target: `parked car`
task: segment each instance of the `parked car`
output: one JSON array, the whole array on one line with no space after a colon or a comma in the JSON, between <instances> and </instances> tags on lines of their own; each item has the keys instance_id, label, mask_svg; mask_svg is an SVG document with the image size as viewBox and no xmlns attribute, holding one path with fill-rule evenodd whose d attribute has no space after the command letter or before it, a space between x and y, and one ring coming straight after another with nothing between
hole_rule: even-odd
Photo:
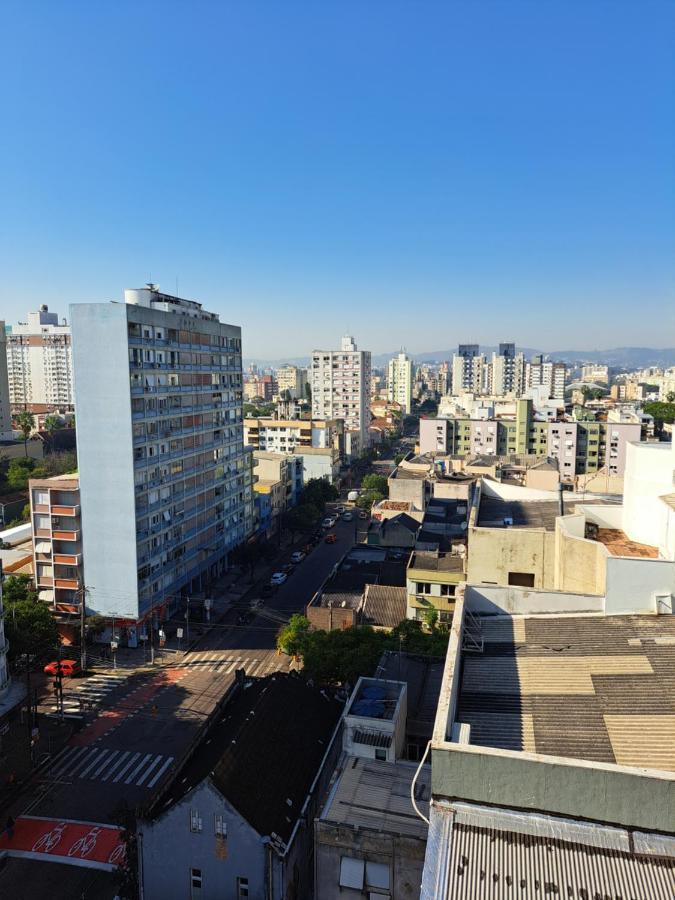
<instances>
[{"instance_id":1,"label":"parked car","mask_svg":"<svg viewBox=\"0 0 675 900\"><path fill-rule=\"evenodd\" d=\"M62 677L73 677L81 674L81 666L79 661L70 659L60 660L54 661L45 665L44 670L45 673L56 676L59 672L59 668Z\"/></svg>"},{"instance_id":2,"label":"parked car","mask_svg":"<svg viewBox=\"0 0 675 900\"><path fill-rule=\"evenodd\" d=\"M333 518L328 517L323 520L322 525L323 528L326 529L333 527L334 523L334 522Z\"/></svg>"},{"instance_id":3,"label":"parked car","mask_svg":"<svg viewBox=\"0 0 675 900\"><path fill-rule=\"evenodd\" d=\"M304 560L306 554L302 551L296 551L290 556L290 561L294 564L298 564Z\"/></svg>"},{"instance_id":4,"label":"parked car","mask_svg":"<svg viewBox=\"0 0 675 900\"><path fill-rule=\"evenodd\" d=\"M288 563L286 564L285 564L281 567L281 571L287 575L288 576L293 573L295 567L292 563Z\"/></svg>"},{"instance_id":5,"label":"parked car","mask_svg":"<svg viewBox=\"0 0 675 900\"><path fill-rule=\"evenodd\" d=\"M341 515L341 514L345 512L345 507L342 505L340 505L335 508L335 512Z\"/></svg>"},{"instance_id":6,"label":"parked car","mask_svg":"<svg viewBox=\"0 0 675 900\"><path fill-rule=\"evenodd\" d=\"M274 592L274 587L271 583L264 585L261 589L260 593L262 598L269 598L273 596Z\"/></svg>"},{"instance_id":7,"label":"parked car","mask_svg":"<svg viewBox=\"0 0 675 900\"><path fill-rule=\"evenodd\" d=\"M280 572L276 572L271 576L269 584L272 586L278 586L282 584L286 581L288 576L285 572L281 571Z\"/></svg>"},{"instance_id":8,"label":"parked car","mask_svg":"<svg viewBox=\"0 0 675 900\"><path fill-rule=\"evenodd\" d=\"M343 521L352 521L353 519L353 515L350 511L346 511L342 516Z\"/></svg>"},{"instance_id":9,"label":"parked car","mask_svg":"<svg viewBox=\"0 0 675 900\"><path fill-rule=\"evenodd\" d=\"M336 543L337 541L337 537L335 533L329 533L325 538L325 543L330 544Z\"/></svg>"}]
</instances>

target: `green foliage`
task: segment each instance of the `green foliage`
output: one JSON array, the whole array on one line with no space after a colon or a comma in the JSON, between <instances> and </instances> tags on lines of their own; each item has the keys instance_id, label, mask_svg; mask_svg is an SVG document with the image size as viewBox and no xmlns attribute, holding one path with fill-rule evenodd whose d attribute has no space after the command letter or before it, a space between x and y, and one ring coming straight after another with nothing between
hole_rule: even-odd
<instances>
[{"instance_id":1,"label":"green foliage","mask_svg":"<svg viewBox=\"0 0 675 900\"><path fill-rule=\"evenodd\" d=\"M303 663L306 674L322 683L354 683L360 675L368 676L374 673L381 655L386 646L386 635L369 627L359 627L340 630L310 632L304 643Z\"/></svg>"},{"instance_id":2,"label":"green foliage","mask_svg":"<svg viewBox=\"0 0 675 900\"><path fill-rule=\"evenodd\" d=\"M9 657L12 661L27 653L42 658L53 654L58 647L59 641L56 623L47 605L39 599L29 576L25 575L8 576L3 586L3 598L5 609L5 626L6 636L10 646Z\"/></svg>"},{"instance_id":3,"label":"green foliage","mask_svg":"<svg viewBox=\"0 0 675 900\"><path fill-rule=\"evenodd\" d=\"M356 505L363 509L370 510L374 504L378 503L385 499L385 495L377 491L369 491L360 495L356 502Z\"/></svg>"},{"instance_id":4,"label":"green foliage","mask_svg":"<svg viewBox=\"0 0 675 900\"><path fill-rule=\"evenodd\" d=\"M54 432L63 428L64 424L58 416L50 415L45 417L44 424L44 430L48 432L51 436Z\"/></svg>"},{"instance_id":5,"label":"green foliage","mask_svg":"<svg viewBox=\"0 0 675 900\"><path fill-rule=\"evenodd\" d=\"M306 617L300 614L295 614L290 617L288 624L281 629L277 636L276 646L280 650L290 656L297 656L304 655L305 650L309 633L310 624Z\"/></svg>"},{"instance_id":6,"label":"green foliage","mask_svg":"<svg viewBox=\"0 0 675 900\"><path fill-rule=\"evenodd\" d=\"M401 453L397 453L394 458L395 465L397 465L398 466L405 457L405 454Z\"/></svg>"},{"instance_id":7,"label":"green foliage","mask_svg":"<svg viewBox=\"0 0 675 900\"><path fill-rule=\"evenodd\" d=\"M275 409L275 404L265 404L262 398L258 398L261 402L245 403L243 405L243 413L244 417L255 418L273 416Z\"/></svg>"},{"instance_id":8,"label":"green foliage","mask_svg":"<svg viewBox=\"0 0 675 900\"><path fill-rule=\"evenodd\" d=\"M28 523L30 520L30 503L24 505L20 515L8 523L7 528L12 528Z\"/></svg>"},{"instance_id":9,"label":"green foliage","mask_svg":"<svg viewBox=\"0 0 675 900\"><path fill-rule=\"evenodd\" d=\"M424 611L423 618L424 623L430 631L435 631L438 621L438 611L434 608L430 608Z\"/></svg>"},{"instance_id":10,"label":"green foliage","mask_svg":"<svg viewBox=\"0 0 675 900\"><path fill-rule=\"evenodd\" d=\"M17 491L27 490L29 477L33 477L33 473L36 465L35 459L28 457L12 459L7 470L6 479L7 486L12 490Z\"/></svg>"},{"instance_id":11,"label":"green foliage","mask_svg":"<svg viewBox=\"0 0 675 900\"><path fill-rule=\"evenodd\" d=\"M17 491L27 490L29 478L45 478L75 472L77 468L77 460L75 451L65 451L50 454L40 461L28 456L3 461L0 467L0 494Z\"/></svg>"},{"instance_id":12,"label":"green foliage","mask_svg":"<svg viewBox=\"0 0 675 900\"><path fill-rule=\"evenodd\" d=\"M105 618L97 614L94 614L87 617L85 623L85 634L87 640L92 640L104 631L107 626Z\"/></svg>"},{"instance_id":13,"label":"green foliage","mask_svg":"<svg viewBox=\"0 0 675 900\"><path fill-rule=\"evenodd\" d=\"M24 442L26 444L35 426L35 422L33 414L27 411L23 411L14 417L14 422L19 431L22 433Z\"/></svg>"},{"instance_id":14,"label":"green foliage","mask_svg":"<svg viewBox=\"0 0 675 900\"><path fill-rule=\"evenodd\" d=\"M671 423L675 422L675 402L650 402L644 404L643 411L647 414L652 416L654 420L656 430L660 431L665 423Z\"/></svg>"},{"instance_id":15,"label":"green foliage","mask_svg":"<svg viewBox=\"0 0 675 900\"><path fill-rule=\"evenodd\" d=\"M388 481L386 476L375 474L369 474L364 476L362 483L362 489L366 492L371 491L380 493L384 495L388 494Z\"/></svg>"},{"instance_id":16,"label":"green foliage","mask_svg":"<svg viewBox=\"0 0 675 900\"><path fill-rule=\"evenodd\" d=\"M317 506L312 503L303 503L288 510L284 516L284 526L294 534L298 532L305 532L311 530L315 525L321 514L321 510Z\"/></svg>"},{"instance_id":17,"label":"green foliage","mask_svg":"<svg viewBox=\"0 0 675 900\"><path fill-rule=\"evenodd\" d=\"M322 683L353 683L360 676L373 676L382 653L387 650L410 652L417 654L443 658L447 652L448 628L434 624L432 631L424 631L423 622L405 619L389 633L375 630L368 626L328 631L318 630L304 633L294 648L303 658L304 671L309 676Z\"/></svg>"},{"instance_id":18,"label":"green foliage","mask_svg":"<svg viewBox=\"0 0 675 900\"><path fill-rule=\"evenodd\" d=\"M669 391L666 395L666 401L670 404L671 404L675 403L675 392L673 391Z\"/></svg>"},{"instance_id":19,"label":"green foliage","mask_svg":"<svg viewBox=\"0 0 675 900\"><path fill-rule=\"evenodd\" d=\"M309 480L303 489L300 498L300 504L310 504L316 506L321 513L326 503L338 499L339 495L337 488L324 478L314 478Z\"/></svg>"}]
</instances>

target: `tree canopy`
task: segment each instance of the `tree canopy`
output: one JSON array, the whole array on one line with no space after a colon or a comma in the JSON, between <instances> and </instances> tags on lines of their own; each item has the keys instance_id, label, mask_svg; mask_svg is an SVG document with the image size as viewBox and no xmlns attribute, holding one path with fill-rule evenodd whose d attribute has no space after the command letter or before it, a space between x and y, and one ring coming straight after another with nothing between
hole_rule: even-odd
<instances>
[{"instance_id":1,"label":"tree canopy","mask_svg":"<svg viewBox=\"0 0 675 900\"><path fill-rule=\"evenodd\" d=\"M662 428L664 423L671 423L675 422L675 403L671 402L650 402L644 404L643 411L647 414L653 416L655 427L659 432Z\"/></svg>"},{"instance_id":2,"label":"tree canopy","mask_svg":"<svg viewBox=\"0 0 675 900\"><path fill-rule=\"evenodd\" d=\"M362 481L362 488L365 492L372 491L377 492L386 496L388 492L388 481L387 476L375 474L366 474Z\"/></svg>"},{"instance_id":3,"label":"tree canopy","mask_svg":"<svg viewBox=\"0 0 675 900\"><path fill-rule=\"evenodd\" d=\"M437 617L429 615L427 623L405 619L389 633L375 630L368 625L329 631L311 630L308 620L303 616L292 616L287 626L282 628L277 639L277 647L290 655L302 656L304 673L322 683L353 683L360 676L373 676L383 651L396 650L434 657L444 657L447 651L448 631L446 627L437 625Z\"/></svg>"},{"instance_id":4,"label":"tree canopy","mask_svg":"<svg viewBox=\"0 0 675 900\"><path fill-rule=\"evenodd\" d=\"M4 459L0 465L0 494L27 490L29 478L45 478L77 471L77 460L75 451L64 451L50 454L40 461L30 457L18 457L10 460Z\"/></svg>"},{"instance_id":5,"label":"tree canopy","mask_svg":"<svg viewBox=\"0 0 675 900\"><path fill-rule=\"evenodd\" d=\"M34 655L43 658L54 653L58 647L59 640L56 623L47 604L41 601L28 575L15 575L7 577L3 585L3 599L5 610L5 631L9 646L9 658L13 661L25 654Z\"/></svg>"}]
</instances>

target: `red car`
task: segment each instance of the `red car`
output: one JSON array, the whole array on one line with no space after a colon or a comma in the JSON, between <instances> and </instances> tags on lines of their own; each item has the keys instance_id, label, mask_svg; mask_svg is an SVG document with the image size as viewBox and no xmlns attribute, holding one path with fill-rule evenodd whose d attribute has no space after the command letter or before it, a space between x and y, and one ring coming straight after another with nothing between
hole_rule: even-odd
<instances>
[{"instance_id":1,"label":"red car","mask_svg":"<svg viewBox=\"0 0 675 900\"><path fill-rule=\"evenodd\" d=\"M337 535L334 533L329 533L325 538L325 543L330 544L336 543L337 541Z\"/></svg>"},{"instance_id":2,"label":"red car","mask_svg":"<svg viewBox=\"0 0 675 900\"><path fill-rule=\"evenodd\" d=\"M61 677L72 677L81 673L81 666L79 661L68 659L59 661L54 661L44 666L44 672L50 675L57 676L60 665Z\"/></svg>"}]
</instances>

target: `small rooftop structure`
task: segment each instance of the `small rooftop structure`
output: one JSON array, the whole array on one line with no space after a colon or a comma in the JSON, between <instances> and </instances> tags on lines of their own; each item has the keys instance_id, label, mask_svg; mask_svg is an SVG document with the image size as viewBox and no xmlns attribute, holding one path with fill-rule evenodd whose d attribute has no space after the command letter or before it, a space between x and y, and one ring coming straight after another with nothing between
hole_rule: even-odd
<instances>
[{"instance_id":1,"label":"small rooftop structure","mask_svg":"<svg viewBox=\"0 0 675 900\"><path fill-rule=\"evenodd\" d=\"M500 497L487 495L484 491L480 499L477 527L504 528L508 527L521 528L536 528L554 532L556 518L561 515L559 501L541 500L507 500ZM572 503L564 503L565 514L571 513L575 510Z\"/></svg>"},{"instance_id":2,"label":"small rooftop structure","mask_svg":"<svg viewBox=\"0 0 675 900\"><path fill-rule=\"evenodd\" d=\"M464 565L463 558L457 555L446 553L439 553L420 551L413 552L408 566L409 570L427 570L441 572L462 572Z\"/></svg>"},{"instance_id":3,"label":"small rooftop structure","mask_svg":"<svg viewBox=\"0 0 675 900\"><path fill-rule=\"evenodd\" d=\"M392 763L402 756L405 743L405 725L407 713L407 686L404 682L378 678L360 677L347 704L344 715L343 748L347 755L386 760Z\"/></svg>"},{"instance_id":4,"label":"small rooftop structure","mask_svg":"<svg viewBox=\"0 0 675 900\"><path fill-rule=\"evenodd\" d=\"M331 794L319 820L364 829L426 839L428 826L414 811L410 798L410 790L417 766L410 763L400 761L392 763L361 758L349 762L341 773L335 788ZM422 812L428 817L430 792L430 766L424 766L416 782L416 799Z\"/></svg>"},{"instance_id":5,"label":"small rooftop structure","mask_svg":"<svg viewBox=\"0 0 675 900\"><path fill-rule=\"evenodd\" d=\"M407 598L406 587L375 584L367 584L361 609L361 624L370 625L376 628L390 629L395 627L406 618Z\"/></svg>"}]
</instances>

